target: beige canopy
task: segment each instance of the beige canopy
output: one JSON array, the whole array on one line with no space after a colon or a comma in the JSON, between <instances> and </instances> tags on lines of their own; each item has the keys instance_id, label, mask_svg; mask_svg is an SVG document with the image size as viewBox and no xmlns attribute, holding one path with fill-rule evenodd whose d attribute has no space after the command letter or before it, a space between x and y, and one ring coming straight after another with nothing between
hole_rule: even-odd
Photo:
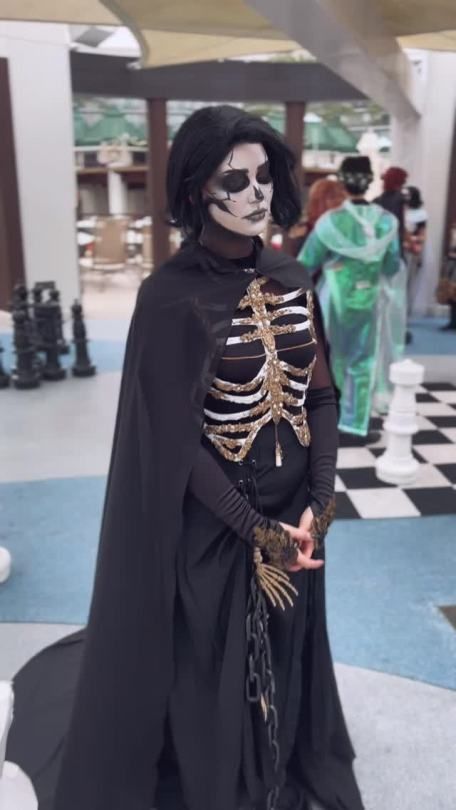
<instances>
[{"instance_id":1,"label":"beige canopy","mask_svg":"<svg viewBox=\"0 0 456 810\"><path fill-rule=\"evenodd\" d=\"M287 37L264 17L241 0L130 0L23 0L0 0L0 19L103 25L126 25L132 30L142 47L144 65L151 66L225 58L249 54L296 50L302 46ZM456 0L404 0L400 3L395 0L369 0L375 8L384 31L398 39L402 47L413 47L436 50L456 50ZM345 0L336 5L343 17Z\"/></svg>"}]
</instances>

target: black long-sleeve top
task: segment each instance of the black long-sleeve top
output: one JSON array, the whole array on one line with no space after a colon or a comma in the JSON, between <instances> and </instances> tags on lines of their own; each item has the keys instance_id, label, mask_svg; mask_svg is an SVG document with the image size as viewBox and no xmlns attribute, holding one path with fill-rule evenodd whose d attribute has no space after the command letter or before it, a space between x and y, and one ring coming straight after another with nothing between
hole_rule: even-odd
<instances>
[{"instance_id":1,"label":"black long-sleeve top","mask_svg":"<svg viewBox=\"0 0 456 810\"><path fill-rule=\"evenodd\" d=\"M333 496L337 448L337 412L335 395L325 357L322 328L313 305L312 293L305 290L289 291L276 282L252 275L252 281L233 318L232 327L215 380L207 396L205 406L205 433L224 457L236 462L245 457L260 427L278 416L278 411L294 428L298 441L310 447L310 506L316 518L325 510ZM189 491L244 539L252 542L255 528L264 524L264 519L233 485L212 454L201 444L189 481ZM278 372L281 398L271 380L271 369ZM275 463L287 464L279 445ZM231 428L237 424L240 430L236 433Z\"/></svg>"}]
</instances>

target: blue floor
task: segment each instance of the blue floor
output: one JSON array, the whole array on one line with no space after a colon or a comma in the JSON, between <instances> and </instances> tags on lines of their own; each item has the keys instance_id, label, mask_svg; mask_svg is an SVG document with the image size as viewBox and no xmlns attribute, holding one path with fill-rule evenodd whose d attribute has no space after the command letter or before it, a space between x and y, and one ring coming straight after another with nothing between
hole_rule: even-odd
<instances>
[{"instance_id":1,"label":"blue floor","mask_svg":"<svg viewBox=\"0 0 456 810\"><path fill-rule=\"evenodd\" d=\"M124 341L101 340L89 341L88 347L91 360L96 365L98 372L108 372L121 371L125 345ZM12 344L12 338L11 334L4 333L0 335L0 342L4 349L2 358L5 369L9 372L15 363ZM69 369L74 361L74 354L72 350L70 354L61 356L61 361L63 367Z\"/></svg>"},{"instance_id":2,"label":"blue floor","mask_svg":"<svg viewBox=\"0 0 456 810\"><path fill-rule=\"evenodd\" d=\"M420 318L413 318L407 326L412 334L412 342L406 348L406 355L456 355L456 331L441 331L441 327L447 323L448 319L425 317Z\"/></svg>"},{"instance_id":3,"label":"blue floor","mask_svg":"<svg viewBox=\"0 0 456 810\"><path fill-rule=\"evenodd\" d=\"M456 520L449 515L427 518L336 521L327 540L328 617L334 656L337 661L409 677L456 689L456 632L439 612L438 605L455 604ZM85 623L88 611L105 483L105 478L90 477L4 484L0 485L0 542L11 550L14 561L13 576L0 589L0 621L29 622Z\"/></svg>"},{"instance_id":4,"label":"blue floor","mask_svg":"<svg viewBox=\"0 0 456 810\"><path fill-rule=\"evenodd\" d=\"M411 356L424 355L456 355L456 332L440 332L440 327L445 323L445 319L425 317L413 319L409 325L413 338L412 343L406 347L406 354ZM123 339L116 340L94 340L89 342L89 350L92 360L96 365L99 372L111 372L121 370L125 343ZM0 337L0 342L4 347L3 362L8 371L14 364L14 359L11 334L3 333ZM122 321L106 321L106 328L117 327L119 335L125 334L126 323ZM69 369L72 362L72 355L62 356L62 364Z\"/></svg>"}]
</instances>

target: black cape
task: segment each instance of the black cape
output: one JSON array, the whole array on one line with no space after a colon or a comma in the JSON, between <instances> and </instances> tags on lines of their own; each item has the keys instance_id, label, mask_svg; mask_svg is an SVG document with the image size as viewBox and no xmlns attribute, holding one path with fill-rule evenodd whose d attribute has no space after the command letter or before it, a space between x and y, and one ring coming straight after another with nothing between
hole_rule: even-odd
<instances>
[{"instance_id":1,"label":"black cape","mask_svg":"<svg viewBox=\"0 0 456 810\"><path fill-rule=\"evenodd\" d=\"M190 244L142 283L128 337L93 592L84 655L69 735L66 743L54 810L150 810L156 786L158 760L162 749L168 698L173 680L173 622L176 551L182 531L183 499L202 433L204 403L230 330L233 314L252 277L231 262L222 260L197 244ZM284 286L310 288L310 280L303 266L285 255L266 248L259 251L257 270L263 275L279 280Z\"/></svg>"}]
</instances>

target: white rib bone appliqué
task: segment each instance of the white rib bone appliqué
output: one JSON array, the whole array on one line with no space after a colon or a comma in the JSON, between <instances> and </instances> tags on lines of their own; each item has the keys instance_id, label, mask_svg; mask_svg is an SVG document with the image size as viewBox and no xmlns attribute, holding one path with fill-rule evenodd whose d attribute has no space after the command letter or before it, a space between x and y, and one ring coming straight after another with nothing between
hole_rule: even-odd
<instances>
[{"instance_id":1,"label":"white rib bone appliqu\u00e9","mask_svg":"<svg viewBox=\"0 0 456 810\"><path fill-rule=\"evenodd\" d=\"M227 345L261 342L265 359L263 365L253 379L245 383L233 383L216 376L208 393L215 399L244 406L235 412L221 414L205 407L205 419L204 432L225 458L240 462L245 458L261 428L271 421L276 425L276 465L281 466L283 454L278 440L277 425L283 418L291 425L302 445L309 446L310 436L306 416L305 401L316 357L304 368L295 367L280 359L275 338L280 335L309 331L310 343L316 343L316 336L313 320L313 303L312 292L301 288L282 295L262 291L262 286L267 282L267 278L259 278L252 281L239 305L239 310L250 310L251 314L232 320L232 327L246 328L245 332L228 338ZM287 316L300 316L303 320L297 323L276 323ZM296 305L286 306L291 301L305 295L307 306Z\"/></svg>"}]
</instances>

